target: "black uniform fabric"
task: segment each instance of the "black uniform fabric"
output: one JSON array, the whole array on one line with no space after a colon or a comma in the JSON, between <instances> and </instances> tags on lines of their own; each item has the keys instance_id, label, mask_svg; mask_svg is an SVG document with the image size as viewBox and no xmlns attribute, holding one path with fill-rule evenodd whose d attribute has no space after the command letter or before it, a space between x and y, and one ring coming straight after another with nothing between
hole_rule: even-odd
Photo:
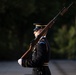
<instances>
[{"instance_id":1,"label":"black uniform fabric","mask_svg":"<svg viewBox=\"0 0 76 75\"><path fill-rule=\"evenodd\" d=\"M37 44L34 49L31 53L32 55L31 59L23 59L22 61L22 65L25 67L32 67L33 69L33 74L31 75L51 75L48 65L44 65L44 64L49 62L49 45L46 38L44 37L42 37Z\"/></svg>"}]
</instances>

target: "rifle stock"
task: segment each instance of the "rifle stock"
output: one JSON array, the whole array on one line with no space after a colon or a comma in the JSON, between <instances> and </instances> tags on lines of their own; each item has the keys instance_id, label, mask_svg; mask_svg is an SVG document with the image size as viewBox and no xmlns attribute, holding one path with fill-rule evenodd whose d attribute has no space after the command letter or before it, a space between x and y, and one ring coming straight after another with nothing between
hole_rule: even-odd
<instances>
[{"instance_id":1,"label":"rifle stock","mask_svg":"<svg viewBox=\"0 0 76 75\"><path fill-rule=\"evenodd\" d=\"M22 58L26 57L29 53L29 52L33 50L34 47L37 43L41 37L48 29L52 27L52 26L55 22L56 21L58 16L60 15L63 16L67 11L73 3L73 2L66 8L64 7L55 17L51 20L41 32L38 36L38 37L34 39L32 43L30 43L29 49L23 54L21 58Z\"/></svg>"}]
</instances>

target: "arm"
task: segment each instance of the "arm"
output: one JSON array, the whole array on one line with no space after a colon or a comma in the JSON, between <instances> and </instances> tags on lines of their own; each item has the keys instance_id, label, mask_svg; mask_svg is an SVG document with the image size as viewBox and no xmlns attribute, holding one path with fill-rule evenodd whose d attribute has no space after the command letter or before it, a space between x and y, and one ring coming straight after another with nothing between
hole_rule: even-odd
<instances>
[{"instance_id":1,"label":"arm","mask_svg":"<svg viewBox=\"0 0 76 75\"><path fill-rule=\"evenodd\" d=\"M25 67L38 67L43 65L45 57L46 44L44 43L39 43L37 47L37 55L33 60L29 60L25 59L25 60L23 59L19 59L18 62L19 64Z\"/></svg>"}]
</instances>

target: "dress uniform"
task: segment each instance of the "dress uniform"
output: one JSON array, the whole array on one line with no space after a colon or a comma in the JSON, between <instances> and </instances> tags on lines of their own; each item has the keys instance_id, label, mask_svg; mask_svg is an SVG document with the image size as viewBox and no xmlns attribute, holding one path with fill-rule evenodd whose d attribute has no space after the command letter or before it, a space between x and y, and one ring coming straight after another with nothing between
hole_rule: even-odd
<instances>
[{"instance_id":1,"label":"dress uniform","mask_svg":"<svg viewBox=\"0 0 76 75\"><path fill-rule=\"evenodd\" d=\"M22 59L22 66L25 67L32 67L33 68L32 75L51 75L51 73L48 66L49 58L49 45L47 40L45 36L42 36L38 42L35 46L33 50L31 52L31 57L27 59ZM36 26L35 31L37 28Z\"/></svg>"}]
</instances>

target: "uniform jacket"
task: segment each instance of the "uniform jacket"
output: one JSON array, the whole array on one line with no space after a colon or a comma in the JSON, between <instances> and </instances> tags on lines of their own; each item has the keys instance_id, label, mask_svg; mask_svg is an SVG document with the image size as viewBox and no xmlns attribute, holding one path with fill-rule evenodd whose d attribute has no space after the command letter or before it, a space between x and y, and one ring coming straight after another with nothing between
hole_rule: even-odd
<instances>
[{"instance_id":1,"label":"uniform jacket","mask_svg":"<svg viewBox=\"0 0 76 75\"><path fill-rule=\"evenodd\" d=\"M36 45L33 50L32 52L31 50L31 56L28 60L28 58L23 59L22 62L22 66L25 67L40 67L44 65L44 63L48 63L49 61L49 48L50 50L48 42L46 38L47 37L41 37L41 38Z\"/></svg>"}]
</instances>

